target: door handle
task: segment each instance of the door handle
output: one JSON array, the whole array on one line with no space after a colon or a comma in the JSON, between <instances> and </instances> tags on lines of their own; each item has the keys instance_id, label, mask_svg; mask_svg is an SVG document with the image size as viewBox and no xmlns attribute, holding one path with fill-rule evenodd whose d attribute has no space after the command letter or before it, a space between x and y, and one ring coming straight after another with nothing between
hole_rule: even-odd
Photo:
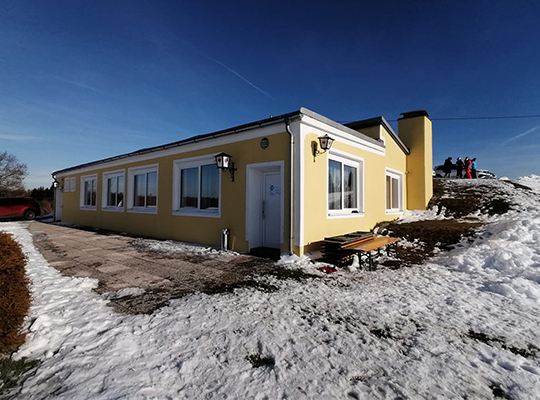
<instances>
[{"instance_id":1,"label":"door handle","mask_svg":"<svg viewBox=\"0 0 540 400\"><path fill-rule=\"evenodd\" d=\"M265 201L263 201L262 204L262 218L264 221L265 217Z\"/></svg>"}]
</instances>

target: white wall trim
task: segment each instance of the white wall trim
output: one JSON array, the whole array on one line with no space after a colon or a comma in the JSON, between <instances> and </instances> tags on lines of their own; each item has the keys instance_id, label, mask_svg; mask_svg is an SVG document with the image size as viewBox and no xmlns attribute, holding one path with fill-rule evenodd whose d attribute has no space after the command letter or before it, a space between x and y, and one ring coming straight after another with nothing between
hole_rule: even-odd
<instances>
[{"instance_id":1,"label":"white wall trim","mask_svg":"<svg viewBox=\"0 0 540 400\"><path fill-rule=\"evenodd\" d=\"M271 162L255 163L246 165L246 196L245 225L246 239L249 249L261 246L262 240L260 236L260 217L259 208L255 206L255 201L260 197L254 193L261 193L260 187L262 176L262 172L271 171L279 171L280 175L280 180L282 188L280 198L281 215L280 228L280 243L284 244L284 229L285 221L284 196L285 192L284 187L284 161L275 161Z\"/></svg>"},{"instance_id":2,"label":"white wall trim","mask_svg":"<svg viewBox=\"0 0 540 400\"><path fill-rule=\"evenodd\" d=\"M393 169L389 168L385 168L385 213L388 215L399 215L403 214L404 210L404 199L405 195L404 188L404 173L400 171ZM398 179L399 189L399 208L395 209L387 209L386 206L387 194L386 179L387 175L394 179Z\"/></svg>"},{"instance_id":3,"label":"white wall trim","mask_svg":"<svg viewBox=\"0 0 540 400\"><path fill-rule=\"evenodd\" d=\"M157 214L159 205L159 164L155 163L156 164L152 164L136 167L128 168L127 173L128 178L126 183L127 191L127 197L125 194L125 198L127 198L127 212L132 213ZM156 207L133 207L134 201L134 175L157 171L157 190Z\"/></svg>"},{"instance_id":4,"label":"white wall trim","mask_svg":"<svg viewBox=\"0 0 540 400\"><path fill-rule=\"evenodd\" d=\"M341 142L345 144L365 151L384 156L386 152L383 142L379 145L378 145L353 134L325 124L307 116L302 117L302 123L319 131L307 132L305 133L313 133L321 136L328 133L330 136L334 137L335 141Z\"/></svg>"},{"instance_id":5,"label":"white wall trim","mask_svg":"<svg viewBox=\"0 0 540 400\"><path fill-rule=\"evenodd\" d=\"M102 195L101 210L109 212L124 212L125 208L126 200L126 191L127 183L125 173L125 169L120 169L122 170L109 171L102 173ZM107 197L108 187L107 183L109 178L119 177L120 176L124 176L124 195L123 206L119 207L111 206L106 205L108 201Z\"/></svg>"},{"instance_id":6,"label":"white wall trim","mask_svg":"<svg viewBox=\"0 0 540 400\"><path fill-rule=\"evenodd\" d=\"M218 209L207 210L182 208L180 206L180 191L181 169L199 167L202 165L215 164L214 154L208 155L175 160L173 163L173 176L172 189L173 193L172 210L172 214L176 216L211 217L209 218L221 218L222 197L222 174L219 170L218 192L219 196L219 204Z\"/></svg>"},{"instance_id":7,"label":"white wall trim","mask_svg":"<svg viewBox=\"0 0 540 400\"><path fill-rule=\"evenodd\" d=\"M97 174L91 174L89 175L85 175L80 177L80 209L82 210L86 210L95 211L97 207L98 193L97 195L98 189L98 183ZM85 200L84 184L85 182L90 180L94 180L95 179L96 181L96 205L92 206L84 204Z\"/></svg>"},{"instance_id":8,"label":"white wall trim","mask_svg":"<svg viewBox=\"0 0 540 400\"><path fill-rule=\"evenodd\" d=\"M364 178L365 162L364 158L347 153L342 151L330 149L326 158L326 172L325 176L326 180L326 215L328 219L339 217L342 218L353 218L362 217L365 215L364 202L364 197L365 189ZM328 200L328 185L329 163L330 160L334 160L346 165L349 165L357 168L357 177L356 181L357 189L357 197L358 203L356 208L350 209L330 210Z\"/></svg>"}]
</instances>

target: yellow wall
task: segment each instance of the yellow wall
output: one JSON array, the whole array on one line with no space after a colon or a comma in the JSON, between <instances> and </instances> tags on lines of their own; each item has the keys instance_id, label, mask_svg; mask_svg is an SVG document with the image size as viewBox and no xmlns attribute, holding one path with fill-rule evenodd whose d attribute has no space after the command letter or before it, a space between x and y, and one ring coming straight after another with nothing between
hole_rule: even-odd
<instances>
[{"instance_id":1,"label":"yellow wall","mask_svg":"<svg viewBox=\"0 0 540 400\"><path fill-rule=\"evenodd\" d=\"M220 246L222 228L230 228L230 245L234 250L248 251L248 244L246 240L246 164L276 161L284 161L284 175L286 183L289 175L289 136L286 132L267 136L271 145L263 151L260 146L261 137L253 139L190 152L107 168L98 168L88 172L73 174L65 173L63 177L76 177L76 191L63 193L62 221L74 224L101 228L158 238L178 240L214 246ZM221 178L221 218L198 216L178 216L172 214L173 184L173 166L175 160L207 155L214 155L221 152L231 154L235 163L235 181L231 182L229 172L223 172ZM129 189L127 169L159 163L158 182L158 214L131 213L126 210L122 212L102 211L103 173L125 169L125 197ZM89 175L97 173L97 203L96 210L80 210L81 176ZM288 208L289 200L288 193L284 191L284 220L289 221ZM288 251L288 225L285 225L282 251Z\"/></svg>"},{"instance_id":2,"label":"yellow wall","mask_svg":"<svg viewBox=\"0 0 540 400\"><path fill-rule=\"evenodd\" d=\"M432 157L432 123L430 119L424 116L419 116L412 118L403 118L398 120L399 128L399 136L406 146L410 149L411 153L407 158L408 181L407 188L409 209L426 209L429 202L433 194Z\"/></svg>"},{"instance_id":3,"label":"yellow wall","mask_svg":"<svg viewBox=\"0 0 540 400\"><path fill-rule=\"evenodd\" d=\"M346 217L334 217L328 216L327 205L328 154L325 153L314 158L312 151L312 143L317 141L317 134L313 133L307 134L304 141L305 153L305 179L304 188L305 198L304 205L305 209L304 218L304 248L299 251L303 253L318 248L321 240L327 237L358 231L370 231L378 222L395 219L399 215L386 213L386 167L402 172L405 185L407 177L405 173L406 169L406 156L386 130L380 127L370 128L370 136L377 138L375 131L379 129L386 143L386 156L380 155L348 145L339 140L335 141L330 151L337 150L363 159L363 182L364 216L358 216L350 215ZM404 207L408 206L405 201Z\"/></svg>"},{"instance_id":4,"label":"yellow wall","mask_svg":"<svg viewBox=\"0 0 540 400\"><path fill-rule=\"evenodd\" d=\"M260 146L261 137L174 155L157 157L153 159L73 174L65 173L58 178L76 177L76 191L63 193L62 221L79 225L90 226L157 238L178 240L219 247L223 227L231 230L230 248L240 251L247 251L250 245L246 240L246 186L247 164L282 161L284 166L283 175L283 232L281 252L289 252L289 175L289 135L284 132L267 136L271 145L264 151ZM400 215L386 213L386 168L402 173L404 190L403 209L425 208L432 195L431 156L431 121L424 116L400 120L400 137L412 153L408 157L382 125L364 128L360 131L375 139L382 138L385 144L385 155L355 147L346 140L335 140L331 151L337 151L363 160L362 189L363 213L337 217L328 215L327 204L328 152L313 157L313 144L318 142L319 128L308 128L307 123L301 135L303 142L295 144L297 150L303 148L304 168L301 184L304 196L302 200L303 214L303 226L299 227L303 240L296 237L295 253L300 255L318 248L323 238L358 231L369 231L379 222L395 219ZM201 216L185 216L173 215L173 173L175 160L204 156L212 156L221 152L231 154L236 165L235 182L231 182L228 172L222 173L220 198L221 214L220 218ZM128 168L151 165L159 163L158 182L158 212L154 214L102 211L103 173L125 169L125 193L130 190ZM90 175L97 174L97 205L95 211L80 209L81 176Z\"/></svg>"}]
</instances>

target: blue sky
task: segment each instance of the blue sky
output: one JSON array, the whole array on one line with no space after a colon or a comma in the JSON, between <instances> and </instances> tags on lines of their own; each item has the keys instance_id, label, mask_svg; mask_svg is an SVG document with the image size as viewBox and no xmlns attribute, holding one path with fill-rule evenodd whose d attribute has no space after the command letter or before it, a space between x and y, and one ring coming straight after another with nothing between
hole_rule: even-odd
<instances>
[{"instance_id":1,"label":"blue sky","mask_svg":"<svg viewBox=\"0 0 540 400\"><path fill-rule=\"evenodd\" d=\"M29 166L28 188L51 184L50 171L218 130L307 107L336 121L346 122L384 115L396 129L401 112L425 108L433 120L434 164L442 163L446 157L477 157L479 168L488 168L500 176L514 177L540 173L540 118L443 121L439 118L540 115L540 3L519 1L406 1L371 2L265 1L76 1L31 1L19 0L0 3L0 151L8 150Z\"/></svg>"}]
</instances>

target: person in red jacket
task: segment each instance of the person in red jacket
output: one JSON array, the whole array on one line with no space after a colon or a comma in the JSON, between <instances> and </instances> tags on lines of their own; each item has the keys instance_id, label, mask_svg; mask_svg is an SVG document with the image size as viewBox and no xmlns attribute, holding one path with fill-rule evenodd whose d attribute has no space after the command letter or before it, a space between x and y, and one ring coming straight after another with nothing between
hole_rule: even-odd
<instances>
[{"instance_id":1,"label":"person in red jacket","mask_svg":"<svg viewBox=\"0 0 540 400\"><path fill-rule=\"evenodd\" d=\"M471 172L471 161L467 156L464 161L465 173L464 179L472 179Z\"/></svg>"}]
</instances>

